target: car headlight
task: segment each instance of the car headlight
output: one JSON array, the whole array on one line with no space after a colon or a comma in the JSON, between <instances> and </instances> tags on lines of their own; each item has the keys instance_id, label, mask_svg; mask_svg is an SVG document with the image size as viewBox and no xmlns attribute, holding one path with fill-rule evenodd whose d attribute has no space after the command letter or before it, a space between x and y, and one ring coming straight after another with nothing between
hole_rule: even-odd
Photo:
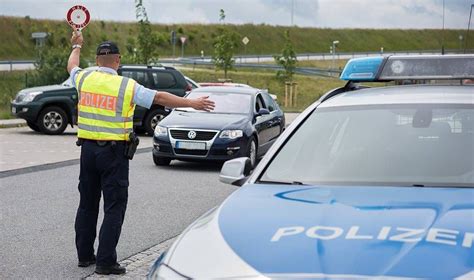
<instances>
[{"instance_id":1,"label":"car headlight","mask_svg":"<svg viewBox=\"0 0 474 280\"><path fill-rule=\"evenodd\" d=\"M149 274L147 279L152 280L158 280L177 279L190 279L186 277L185 277L166 265L162 264L155 269L152 269Z\"/></svg>"},{"instance_id":2,"label":"car headlight","mask_svg":"<svg viewBox=\"0 0 474 280\"><path fill-rule=\"evenodd\" d=\"M40 91L38 92L31 92L25 93L23 98L22 101L25 102L29 102L33 101L33 99L38 95L43 93Z\"/></svg>"},{"instance_id":3,"label":"car headlight","mask_svg":"<svg viewBox=\"0 0 474 280\"><path fill-rule=\"evenodd\" d=\"M154 134L158 137L159 136L167 136L168 132L167 128L162 126L158 126L158 124L155 128Z\"/></svg>"},{"instance_id":4,"label":"car headlight","mask_svg":"<svg viewBox=\"0 0 474 280\"><path fill-rule=\"evenodd\" d=\"M220 135L219 137L222 138L226 138L235 139L243 136L243 131L241 130L223 130Z\"/></svg>"}]
</instances>

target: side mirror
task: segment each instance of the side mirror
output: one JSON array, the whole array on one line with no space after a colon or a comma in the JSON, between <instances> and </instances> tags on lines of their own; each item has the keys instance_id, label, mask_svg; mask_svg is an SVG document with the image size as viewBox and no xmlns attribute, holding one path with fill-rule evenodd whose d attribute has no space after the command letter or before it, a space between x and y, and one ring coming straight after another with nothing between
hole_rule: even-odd
<instances>
[{"instance_id":1,"label":"side mirror","mask_svg":"<svg viewBox=\"0 0 474 280\"><path fill-rule=\"evenodd\" d=\"M262 108L258 111L257 116L267 115L271 113L270 112L269 110L265 108Z\"/></svg>"},{"instance_id":2,"label":"side mirror","mask_svg":"<svg viewBox=\"0 0 474 280\"><path fill-rule=\"evenodd\" d=\"M239 158L233 159L225 162L222 167L219 177L219 180L224 183L239 186L243 185L245 181L250 174L251 170L251 162L249 158L245 157L241 157Z\"/></svg>"}]
</instances>

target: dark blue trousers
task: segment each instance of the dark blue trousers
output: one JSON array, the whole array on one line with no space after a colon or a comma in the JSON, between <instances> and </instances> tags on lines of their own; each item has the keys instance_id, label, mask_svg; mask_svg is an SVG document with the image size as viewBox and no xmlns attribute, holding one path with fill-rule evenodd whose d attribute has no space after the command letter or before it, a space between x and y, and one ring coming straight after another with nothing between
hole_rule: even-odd
<instances>
[{"instance_id":1,"label":"dark blue trousers","mask_svg":"<svg viewBox=\"0 0 474 280\"><path fill-rule=\"evenodd\" d=\"M113 146L110 142L104 146L100 146L94 141L89 141L85 140L81 147L80 170L79 183L80 201L75 221L76 245L79 261L85 261L93 259L100 199L102 192L104 200L104 218L100 230L96 264L100 266L109 266L117 263L116 247L120 237L122 225L124 220L128 200L129 172L129 160L124 156L125 142L118 142Z\"/></svg>"}]
</instances>

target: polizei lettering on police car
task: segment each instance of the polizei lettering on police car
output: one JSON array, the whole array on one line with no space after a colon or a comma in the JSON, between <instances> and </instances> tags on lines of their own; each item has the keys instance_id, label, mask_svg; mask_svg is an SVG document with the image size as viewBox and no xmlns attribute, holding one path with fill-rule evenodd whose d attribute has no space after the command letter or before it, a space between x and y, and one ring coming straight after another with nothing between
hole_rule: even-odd
<instances>
[{"instance_id":1,"label":"polizei lettering on police car","mask_svg":"<svg viewBox=\"0 0 474 280\"><path fill-rule=\"evenodd\" d=\"M454 246L459 245L457 241L458 237L462 237L461 247L471 248L474 241L474 233L468 232L463 234L456 230L436 228L431 228L427 230L423 229L415 229L411 228L383 226L376 235L362 234L359 226L351 226L344 235L344 229L339 227L325 226L315 226L308 228L301 226L293 226L278 228L271 239L271 242L278 242L283 239L292 237L303 234L310 238L325 240L330 240L338 238L343 238L347 240L385 240L409 243L419 242L423 240L427 242L449 245Z\"/></svg>"}]
</instances>

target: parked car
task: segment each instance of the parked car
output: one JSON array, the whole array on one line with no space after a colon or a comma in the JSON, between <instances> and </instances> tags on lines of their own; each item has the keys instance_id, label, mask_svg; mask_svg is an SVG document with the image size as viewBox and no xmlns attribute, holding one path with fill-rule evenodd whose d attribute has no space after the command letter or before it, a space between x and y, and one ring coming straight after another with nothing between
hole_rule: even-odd
<instances>
[{"instance_id":1,"label":"parked car","mask_svg":"<svg viewBox=\"0 0 474 280\"><path fill-rule=\"evenodd\" d=\"M285 120L283 112L268 94L257 89L249 88L225 87L203 87L195 89L186 97L191 98L197 98L201 96L207 96L217 104L212 112L197 111L191 108L177 108L170 114L156 127L154 137L153 159L156 165L169 165L172 159L187 160L205 160L224 161L235 157L248 156L253 166L259 157L263 156L285 128Z\"/></svg>"},{"instance_id":2,"label":"parked car","mask_svg":"<svg viewBox=\"0 0 474 280\"><path fill-rule=\"evenodd\" d=\"M59 85L54 85L22 89L11 103L12 114L19 118L25 119L29 127L36 131L54 135L63 133L69 123L72 126L77 123L77 103L78 95L76 89L72 87L69 80ZM142 85L152 89L167 91L178 96L184 96L191 88L181 73L173 67L165 67L130 65L123 65L118 70L118 74L123 76L132 78ZM134 116L134 125L137 130L145 131L152 136L155 126L169 113L160 105L154 105L149 109L137 105Z\"/></svg>"},{"instance_id":3,"label":"parked car","mask_svg":"<svg viewBox=\"0 0 474 280\"><path fill-rule=\"evenodd\" d=\"M222 167L220 178L223 182L243 185L222 203L191 224L176 240L169 250L156 261L149 274L149 279L426 279L474 279L474 85L461 85L461 79L474 79L474 55L445 55L441 56L398 56L355 59L348 62L340 78L348 81L346 86L330 91L304 111L285 131L250 175L249 158L239 158L228 161ZM421 81L439 79L455 79L456 85L409 85L368 88L358 82L384 82L405 79Z\"/></svg>"}]
</instances>

